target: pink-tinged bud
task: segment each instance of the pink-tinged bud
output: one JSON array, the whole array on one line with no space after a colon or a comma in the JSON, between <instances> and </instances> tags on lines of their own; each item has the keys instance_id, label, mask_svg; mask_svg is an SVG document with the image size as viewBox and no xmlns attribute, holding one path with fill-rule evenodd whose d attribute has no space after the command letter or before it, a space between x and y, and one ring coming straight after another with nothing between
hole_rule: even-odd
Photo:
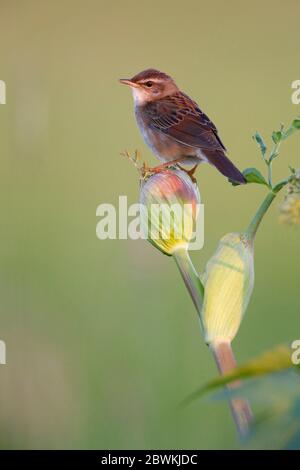
<instances>
[{"instance_id":1,"label":"pink-tinged bud","mask_svg":"<svg viewBox=\"0 0 300 470\"><path fill-rule=\"evenodd\" d=\"M182 170L170 170L168 169L154 174L142 181L140 193L141 215L141 225L147 239L157 248L165 254L171 256L179 249L187 249L189 244L192 239L194 234L200 201L200 196L197 184L194 183L186 172Z\"/></svg>"}]
</instances>

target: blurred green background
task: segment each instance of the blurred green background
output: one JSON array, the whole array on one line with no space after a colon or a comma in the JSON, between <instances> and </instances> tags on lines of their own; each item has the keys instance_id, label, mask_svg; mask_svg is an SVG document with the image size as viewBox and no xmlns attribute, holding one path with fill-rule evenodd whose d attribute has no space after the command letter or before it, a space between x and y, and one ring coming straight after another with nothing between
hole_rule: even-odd
<instances>
[{"instance_id":1,"label":"blurred green background","mask_svg":"<svg viewBox=\"0 0 300 470\"><path fill-rule=\"evenodd\" d=\"M154 67L171 74L182 88L195 99L216 124L232 159L241 169L255 165L263 169L258 150L251 138L256 129L268 136L282 121L288 125L300 110L291 100L291 82L299 78L299 0L272 0L244 2L236 0L209 2L200 0L191 1L113 2L89 0L36 1L0 0L0 78L7 84L7 104L0 106L1 243L0 248L0 338L7 343L7 365L0 366L0 448L211 448L233 448L237 446L233 423L226 405L205 398L179 413L177 403L197 387L216 376L215 365L201 337L194 309L173 262L144 241L99 241L96 237L96 207L103 202L117 204L119 195L128 195L130 203L138 200L138 178L133 166L118 154L124 149L140 149L144 158L152 165L156 162L144 144L134 121L132 98L128 89L118 84L118 77L130 76L145 68ZM283 341L289 342L300 337L299 298L299 231L278 224L278 203L281 195L268 214L257 237L255 254L256 282L254 294L234 347L239 363ZM211 167L202 165L197 174L205 209L205 248L191 255L200 273L223 233L244 229L266 192L257 185L235 189ZM288 175L288 165L299 167L300 136L296 135L285 143L280 159L275 163L275 179Z\"/></svg>"}]
</instances>

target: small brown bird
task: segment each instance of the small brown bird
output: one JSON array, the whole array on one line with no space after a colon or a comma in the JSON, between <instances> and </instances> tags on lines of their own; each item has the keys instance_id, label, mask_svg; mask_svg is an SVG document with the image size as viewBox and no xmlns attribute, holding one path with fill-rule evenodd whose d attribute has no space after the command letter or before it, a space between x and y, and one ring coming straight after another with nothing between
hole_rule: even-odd
<instances>
[{"instance_id":1,"label":"small brown bird","mask_svg":"<svg viewBox=\"0 0 300 470\"><path fill-rule=\"evenodd\" d=\"M148 69L141 72L130 79L120 79L121 83L129 85L132 89L135 106L135 113L137 122L145 141L154 153L164 164L155 168L159 169L174 163L181 163L185 165L195 165L192 173L199 163L207 162L214 166L224 175L234 182L242 184L246 182L244 177L225 154L226 149L218 135L217 129L207 116L203 113L195 102L179 89L172 78L166 74L154 69Z\"/></svg>"}]
</instances>

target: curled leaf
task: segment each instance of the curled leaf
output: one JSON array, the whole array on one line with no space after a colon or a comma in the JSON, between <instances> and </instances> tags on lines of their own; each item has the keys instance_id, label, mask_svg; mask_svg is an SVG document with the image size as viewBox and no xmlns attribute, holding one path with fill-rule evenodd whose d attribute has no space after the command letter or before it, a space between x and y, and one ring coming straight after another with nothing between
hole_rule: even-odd
<instances>
[{"instance_id":1,"label":"curled leaf","mask_svg":"<svg viewBox=\"0 0 300 470\"><path fill-rule=\"evenodd\" d=\"M248 168L243 171L243 174L246 179L247 183L253 183L260 184L268 186L268 183L258 169L254 168Z\"/></svg>"},{"instance_id":2,"label":"curled leaf","mask_svg":"<svg viewBox=\"0 0 300 470\"><path fill-rule=\"evenodd\" d=\"M292 124L292 128L293 127L296 129L300 129L300 116L295 119L294 120Z\"/></svg>"},{"instance_id":3,"label":"curled leaf","mask_svg":"<svg viewBox=\"0 0 300 470\"><path fill-rule=\"evenodd\" d=\"M267 150L267 147L264 141L262 135L257 132L256 132L253 137L255 141L256 141L260 148L260 150L262 154L263 158L264 158L265 155Z\"/></svg>"},{"instance_id":4,"label":"curled leaf","mask_svg":"<svg viewBox=\"0 0 300 470\"><path fill-rule=\"evenodd\" d=\"M282 139L283 135L281 131L274 131L272 134L272 139L275 144L278 144Z\"/></svg>"}]
</instances>

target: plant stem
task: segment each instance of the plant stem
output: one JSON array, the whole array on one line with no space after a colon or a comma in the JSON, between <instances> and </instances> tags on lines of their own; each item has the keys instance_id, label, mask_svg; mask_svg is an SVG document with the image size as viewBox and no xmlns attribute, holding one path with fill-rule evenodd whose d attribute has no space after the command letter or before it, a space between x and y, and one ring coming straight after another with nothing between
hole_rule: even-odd
<instances>
[{"instance_id":1,"label":"plant stem","mask_svg":"<svg viewBox=\"0 0 300 470\"><path fill-rule=\"evenodd\" d=\"M276 196L275 192L270 192L265 198L259 208L255 214L246 231L246 235L248 239L253 240L257 231L258 228L266 212Z\"/></svg>"},{"instance_id":2,"label":"plant stem","mask_svg":"<svg viewBox=\"0 0 300 470\"><path fill-rule=\"evenodd\" d=\"M174 252L173 256L181 274L185 284L189 292L198 314L200 323L203 331L203 323L201 317L201 311L203 303L204 292L204 288L202 283L196 270L195 269L187 251L185 248L180 248Z\"/></svg>"},{"instance_id":3,"label":"plant stem","mask_svg":"<svg viewBox=\"0 0 300 470\"><path fill-rule=\"evenodd\" d=\"M268 160L265 160L266 163L268 167L268 180L270 188L274 187L273 186L272 177L272 167L273 161L279 154L280 142L281 141L277 142L273 148L270 156ZM281 131L283 130L282 128Z\"/></svg>"},{"instance_id":4,"label":"plant stem","mask_svg":"<svg viewBox=\"0 0 300 470\"><path fill-rule=\"evenodd\" d=\"M238 433L241 438L248 434L253 417L250 406L247 400L242 398L236 397L238 398L229 398L229 402L232 415L235 422ZM236 362L230 341L219 340L221 341L216 341L210 345L219 371L222 376L229 373L236 368ZM241 383L237 381L227 386L228 390L232 390L238 388Z\"/></svg>"},{"instance_id":5,"label":"plant stem","mask_svg":"<svg viewBox=\"0 0 300 470\"><path fill-rule=\"evenodd\" d=\"M269 186L271 189L273 185L272 178L272 162L269 161L267 164L268 170L268 180Z\"/></svg>"}]
</instances>

